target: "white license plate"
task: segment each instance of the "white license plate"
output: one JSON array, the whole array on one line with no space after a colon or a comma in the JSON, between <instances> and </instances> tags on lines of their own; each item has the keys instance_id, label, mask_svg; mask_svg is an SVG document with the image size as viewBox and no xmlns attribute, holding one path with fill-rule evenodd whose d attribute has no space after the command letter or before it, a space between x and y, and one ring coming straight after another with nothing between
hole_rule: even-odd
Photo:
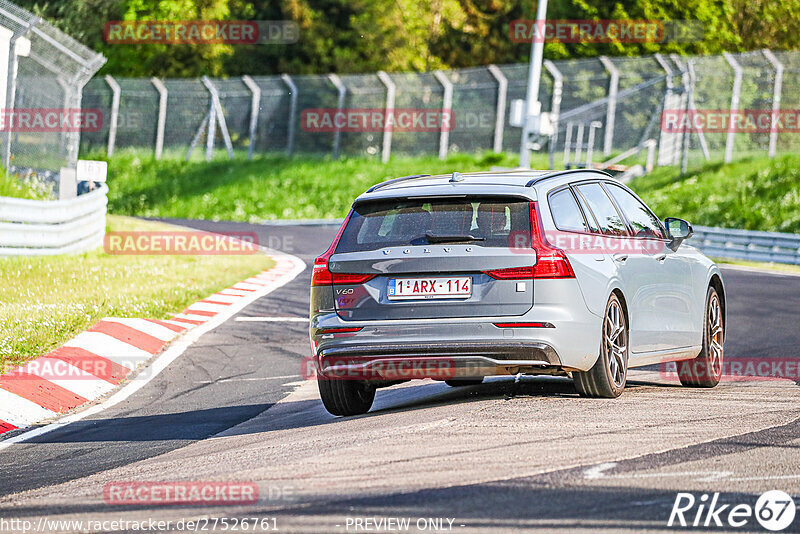
<instances>
[{"instance_id":1,"label":"white license plate","mask_svg":"<svg viewBox=\"0 0 800 534\"><path fill-rule=\"evenodd\" d=\"M388 279L387 295L389 300L420 299L461 298L471 297L472 283L471 277L449 277L447 278L406 278Z\"/></svg>"}]
</instances>

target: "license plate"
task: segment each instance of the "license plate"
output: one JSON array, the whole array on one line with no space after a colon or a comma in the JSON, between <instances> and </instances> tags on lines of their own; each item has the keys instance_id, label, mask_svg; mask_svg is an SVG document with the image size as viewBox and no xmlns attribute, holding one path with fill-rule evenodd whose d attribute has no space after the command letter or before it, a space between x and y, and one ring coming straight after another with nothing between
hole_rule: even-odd
<instances>
[{"instance_id":1,"label":"license plate","mask_svg":"<svg viewBox=\"0 0 800 534\"><path fill-rule=\"evenodd\" d=\"M472 282L471 277L451 277L447 278L408 278L388 279L387 295L389 300L459 298L467 298L471 296Z\"/></svg>"}]
</instances>

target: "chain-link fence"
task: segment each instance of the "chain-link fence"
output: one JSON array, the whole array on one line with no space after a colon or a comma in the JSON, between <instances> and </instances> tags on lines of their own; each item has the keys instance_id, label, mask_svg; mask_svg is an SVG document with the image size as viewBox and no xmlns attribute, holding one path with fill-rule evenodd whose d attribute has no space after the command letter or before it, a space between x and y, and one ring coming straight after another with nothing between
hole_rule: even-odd
<instances>
[{"instance_id":1,"label":"chain-link fence","mask_svg":"<svg viewBox=\"0 0 800 534\"><path fill-rule=\"evenodd\" d=\"M520 64L462 69L432 73L384 73L357 75L270 76L207 80L132 80L94 79L86 86L83 103L101 108L117 131L108 128L82 136L84 150L131 148L170 152L211 156L230 141L232 151L253 154L276 153L388 158L390 154L443 156L454 152L519 151L521 129L508 123L513 100L525 98L528 65ZM706 161L798 150L798 138L775 124L732 132L721 128L697 129L690 126L696 114L733 117L731 110L753 110L772 117L774 112L798 109L799 92L790 90L800 81L800 52L752 52L698 57L654 55L630 58L604 58L546 61L539 96L543 111L551 115L556 133L538 139L538 150L551 153L553 165L587 165L587 157L596 162L657 145L659 165L691 165ZM326 128L310 127L306 114L323 110L346 117L354 110L387 116L406 109L429 111L450 110L452 121L448 128L412 130L373 124L354 128L347 124ZM682 112L680 129L664 127L665 112ZM213 91L219 94L219 108L214 104Z\"/></svg>"},{"instance_id":2,"label":"chain-link fence","mask_svg":"<svg viewBox=\"0 0 800 534\"><path fill-rule=\"evenodd\" d=\"M81 129L86 129L88 125L79 125L78 111L82 108L107 108L111 102L82 101L82 91L85 85L106 60L103 56L92 51L37 17L8 1L0 0L0 27L3 31L2 42L3 53L8 55L7 77L0 76L0 80L7 80L1 92L5 96L2 133L2 163L8 171L26 175L36 174L54 178L63 167L75 168L77 162ZM101 127L102 117L98 116L90 128ZM104 130L96 134L107 136L108 128L103 124Z\"/></svg>"}]
</instances>

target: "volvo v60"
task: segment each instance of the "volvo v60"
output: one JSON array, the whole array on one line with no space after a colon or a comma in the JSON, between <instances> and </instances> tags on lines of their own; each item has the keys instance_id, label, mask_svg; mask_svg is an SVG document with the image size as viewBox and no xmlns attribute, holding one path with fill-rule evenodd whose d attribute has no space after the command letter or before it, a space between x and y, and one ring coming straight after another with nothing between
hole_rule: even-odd
<instances>
[{"instance_id":1,"label":"volvo v60","mask_svg":"<svg viewBox=\"0 0 800 534\"><path fill-rule=\"evenodd\" d=\"M636 194L604 172L592 170L565 171L512 171L405 177L378 184L357 198L329 249L314 261L311 291L310 334L319 392L326 409L334 415L354 415L369 411L377 388L416 378L434 378L454 386L476 384L491 375L542 374L570 376L581 396L614 398L623 393L628 368L677 360L679 379L685 386L714 387L721 378L725 325L725 292L719 267L684 240L692 235L691 225L678 218L659 219Z\"/></svg>"}]
</instances>

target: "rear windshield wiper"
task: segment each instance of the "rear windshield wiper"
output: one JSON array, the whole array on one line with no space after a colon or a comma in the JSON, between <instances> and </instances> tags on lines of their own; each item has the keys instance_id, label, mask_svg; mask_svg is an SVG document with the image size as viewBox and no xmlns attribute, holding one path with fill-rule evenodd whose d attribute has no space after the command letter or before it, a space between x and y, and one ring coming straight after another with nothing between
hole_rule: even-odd
<instances>
[{"instance_id":1,"label":"rear windshield wiper","mask_svg":"<svg viewBox=\"0 0 800 534\"><path fill-rule=\"evenodd\" d=\"M434 235L426 232L425 237L429 243L451 243L464 242L485 241L485 238L471 235Z\"/></svg>"}]
</instances>

